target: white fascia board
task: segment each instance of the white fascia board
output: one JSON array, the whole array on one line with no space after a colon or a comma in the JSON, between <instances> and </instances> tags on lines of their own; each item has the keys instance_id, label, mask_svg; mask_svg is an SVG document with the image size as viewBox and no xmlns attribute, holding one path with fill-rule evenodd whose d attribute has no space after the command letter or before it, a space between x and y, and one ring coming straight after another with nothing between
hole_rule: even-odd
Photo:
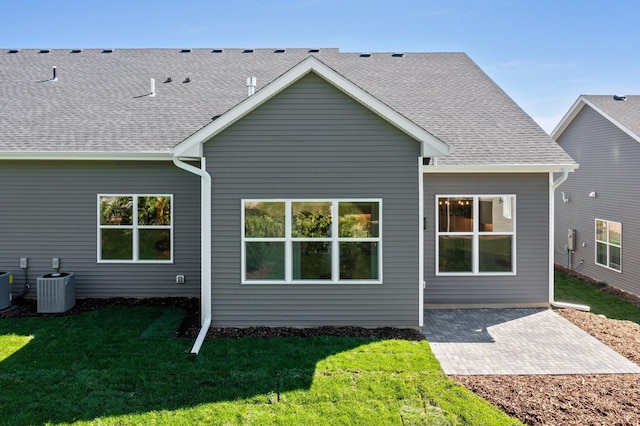
<instances>
[{"instance_id":1,"label":"white fascia board","mask_svg":"<svg viewBox=\"0 0 640 426\"><path fill-rule=\"evenodd\" d=\"M572 172L580 166L576 163L570 164L559 164L555 165L547 164L535 164L529 165L523 164L501 165L485 165L453 166L429 165L423 166L423 173L427 174L432 173L554 173L563 172L565 169Z\"/></svg>"},{"instance_id":2,"label":"white fascia board","mask_svg":"<svg viewBox=\"0 0 640 426\"><path fill-rule=\"evenodd\" d=\"M581 95L574 103L558 124L553 130L550 134L551 138L557 141L560 136L566 129L576 116L582 109L586 103L586 99Z\"/></svg>"},{"instance_id":3,"label":"white fascia board","mask_svg":"<svg viewBox=\"0 0 640 426\"><path fill-rule=\"evenodd\" d=\"M556 128L552 132L550 136L557 141L562 134L585 105L590 107L617 127L636 141L640 143L640 136L629 129L583 96L581 96L574 104L563 118Z\"/></svg>"},{"instance_id":4,"label":"white fascia board","mask_svg":"<svg viewBox=\"0 0 640 426\"><path fill-rule=\"evenodd\" d=\"M176 146L174 150L176 156L182 156L186 153L200 152L195 146L205 142L231 125L309 73L313 72L387 121L423 144L421 149L426 156L441 156L449 153L449 146L428 132L352 82L313 56L310 56L251 96L247 98L211 123L199 130Z\"/></svg>"},{"instance_id":5,"label":"white fascia board","mask_svg":"<svg viewBox=\"0 0 640 426\"><path fill-rule=\"evenodd\" d=\"M605 118L617 127L636 141L640 143L640 136L635 133L619 122L612 117L601 109L587 99L583 99L584 104L588 105Z\"/></svg>"},{"instance_id":6,"label":"white fascia board","mask_svg":"<svg viewBox=\"0 0 640 426\"><path fill-rule=\"evenodd\" d=\"M68 160L73 161L172 161L173 155L171 152L128 153L116 152L24 152L12 152L0 152L0 160L36 160L41 161L45 160L54 161L64 161Z\"/></svg>"}]
</instances>

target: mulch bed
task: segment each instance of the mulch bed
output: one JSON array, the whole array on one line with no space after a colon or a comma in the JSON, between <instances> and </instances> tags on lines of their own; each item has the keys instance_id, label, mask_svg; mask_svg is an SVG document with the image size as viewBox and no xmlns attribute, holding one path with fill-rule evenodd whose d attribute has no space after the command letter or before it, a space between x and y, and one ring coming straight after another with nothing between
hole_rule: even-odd
<instances>
[{"instance_id":1,"label":"mulch bed","mask_svg":"<svg viewBox=\"0 0 640 426\"><path fill-rule=\"evenodd\" d=\"M0 311L0 318L17 317L55 317L73 315L114 306L144 306L177 307L182 308L187 312L187 316L174 335L179 338L196 338L201 330L200 319L200 304L198 298L79 298L72 309L64 313L38 313L36 299L17 299L10 308ZM207 333L207 339L252 337L257 338L292 337L315 337L320 336L370 338L381 339L401 339L415 341L424 340L424 336L418 329L382 327L377 328L324 326L304 328L280 327L219 328L211 327Z\"/></svg>"},{"instance_id":2,"label":"mulch bed","mask_svg":"<svg viewBox=\"0 0 640 426\"><path fill-rule=\"evenodd\" d=\"M640 374L618 375L567 375L547 376L535 375L513 376L451 376L457 381L512 416L529 425L640 425ZM188 314L175 336L182 338L195 338L200 330L199 299L193 298L111 298L107 299L78 299L75 307L63 314L38 314L36 301L32 299L22 299L15 301L13 306L0 312L0 318L32 316L49 317L71 315L112 306L168 306L184 308ZM424 340L423 335L414 329L342 327L292 328L272 327L253 327L249 328L211 328L207 334L207 339L253 337L259 338L327 336L391 339ZM632 361L640 365L640 325L632 322L609 319L595 314L563 309L555 311ZM601 290L640 306L640 298L610 286L598 283L572 271L556 266L562 272L585 282Z\"/></svg>"}]
</instances>

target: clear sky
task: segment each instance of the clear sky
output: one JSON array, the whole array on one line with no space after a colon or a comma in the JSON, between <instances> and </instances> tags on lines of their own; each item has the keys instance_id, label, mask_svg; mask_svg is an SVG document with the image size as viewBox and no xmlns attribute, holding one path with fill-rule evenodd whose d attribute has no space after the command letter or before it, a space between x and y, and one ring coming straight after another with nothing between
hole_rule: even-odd
<instances>
[{"instance_id":1,"label":"clear sky","mask_svg":"<svg viewBox=\"0 0 640 426\"><path fill-rule=\"evenodd\" d=\"M187 48L246 48L333 47L345 52L465 52L548 132L552 130L580 94L640 94L640 29L637 24L640 17L640 1L634 0L306 0L153 0L2 0L0 11L0 48L145 48L150 47Z\"/></svg>"}]
</instances>

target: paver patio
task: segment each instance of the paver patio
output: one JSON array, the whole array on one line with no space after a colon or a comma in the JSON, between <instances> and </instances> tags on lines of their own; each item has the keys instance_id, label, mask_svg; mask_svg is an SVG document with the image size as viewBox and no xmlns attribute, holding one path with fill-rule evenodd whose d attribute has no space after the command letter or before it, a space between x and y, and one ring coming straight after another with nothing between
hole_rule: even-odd
<instances>
[{"instance_id":1,"label":"paver patio","mask_svg":"<svg viewBox=\"0 0 640 426\"><path fill-rule=\"evenodd\" d=\"M445 373L451 375L515 375L538 374L542 375L640 373L640 366L628 360L550 309L458 309L426 310L423 332Z\"/></svg>"}]
</instances>

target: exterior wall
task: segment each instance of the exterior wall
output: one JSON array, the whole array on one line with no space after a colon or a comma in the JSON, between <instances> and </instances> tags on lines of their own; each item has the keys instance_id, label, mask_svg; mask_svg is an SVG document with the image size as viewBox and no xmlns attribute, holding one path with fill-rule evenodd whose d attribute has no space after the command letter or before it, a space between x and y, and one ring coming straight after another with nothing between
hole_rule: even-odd
<instances>
[{"instance_id":1,"label":"exterior wall","mask_svg":"<svg viewBox=\"0 0 640 426\"><path fill-rule=\"evenodd\" d=\"M574 159L580 166L575 172L570 174L566 182L557 189L555 201L556 226L555 233L555 262L565 267L569 266L569 253L567 249L567 229L576 229L576 250L572 257L571 267L582 274L640 296L640 239L640 223L638 216L640 201L637 196L640 177L640 144L590 107L586 105L557 141ZM595 218L622 223L622 273L595 264ZM563 203L561 191L570 199L568 203ZM597 197L591 198L589 194L595 191Z\"/></svg>"},{"instance_id":2,"label":"exterior wall","mask_svg":"<svg viewBox=\"0 0 640 426\"><path fill-rule=\"evenodd\" d=\"M424 174L424 213L426 218L424 278L426 282L425 295L425 305L429 307L443 307L452 305L481 306L547 306L549 298L549 212L549 175L545 173L534 174ZM436 276L436 195L492 195L495 194L516 194L516 275L504 276Z\"/></svg>"},{"instance_id":3,"label":"exterior wall","mask_svg":"<svg viewBox=\"0 0 640 426\"><path fill-rule=\"evenodd\" d=\"M60 258L60 271L76 272L76 291L78 297L112 297L199 296L200 286L200 179L177 168L171 163L133 162L57 162L0 161L0 270L14 272L13 293L21 293L25 283L24 271L19 268L19 258L28 257L28 282L31 286L30 296L36 297L36 277L52 272L51 257ZM97 264L97 197L98 193L122 193L126 194L163 193L173 194L174 212L174 264ZM187 282L181 286L175 283L175 274L184 274Z\"/></svg>"},{"instance_id":4,"label":"exterior wall","mask_svg":"<svg viewBox=\"0 0 640 426\"><path fill-rule=\"evenodd\" d=\"M219 326L293 325L298 326L333 325L389 326L419 326L418 210L418 143L315 75L310 74L205 144L208 171L212 174L212 302L213 324ZM281 284L241 284L241 199L269 199L272 198L383 198L383 284Z\"/></svg>"}]
</instances>

